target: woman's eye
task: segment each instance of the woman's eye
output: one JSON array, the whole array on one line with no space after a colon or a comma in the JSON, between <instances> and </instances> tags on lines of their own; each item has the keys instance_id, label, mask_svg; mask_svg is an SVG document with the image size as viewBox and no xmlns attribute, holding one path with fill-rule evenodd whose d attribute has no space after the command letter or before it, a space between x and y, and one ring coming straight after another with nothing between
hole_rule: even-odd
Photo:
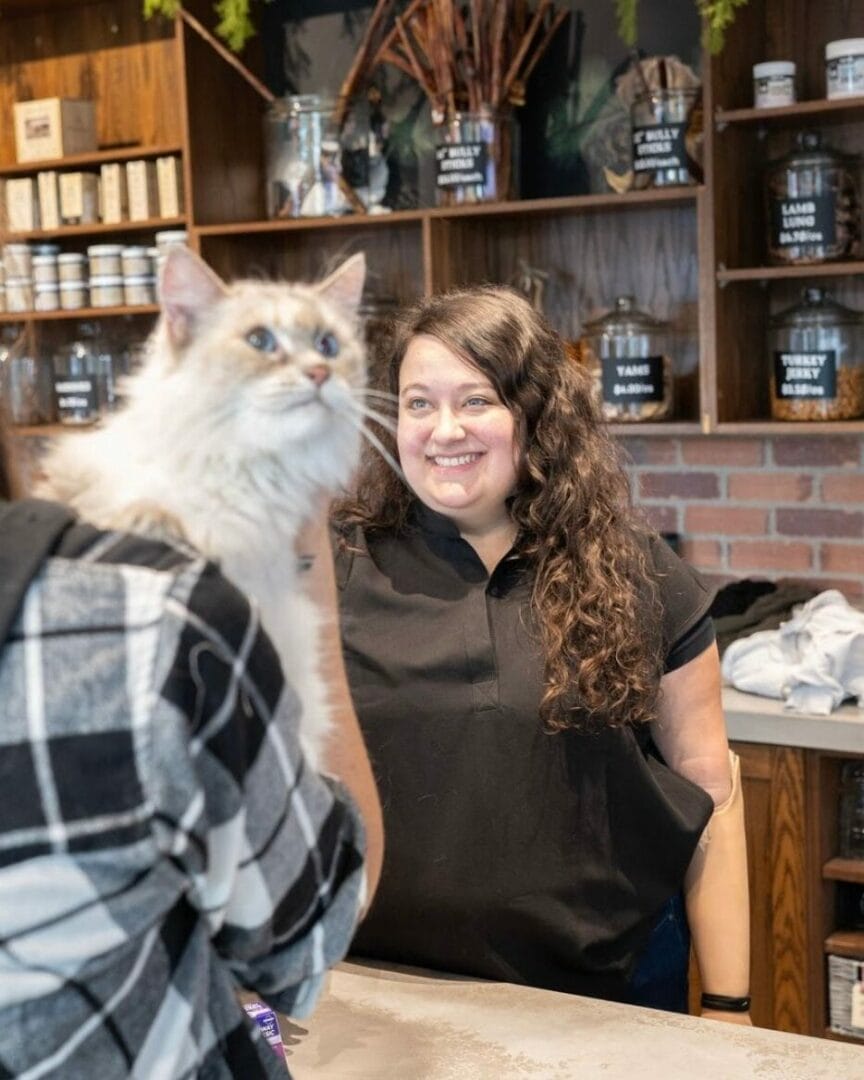
<instances>
[{"instance_id":1,"label":"woman's eye","mask_svg":"<svg viewBox=\"0 0 864 1080\"><path fill-rule=\"evenodd\" d=\"M409 400L407 403L407 407L409 411L418 411L428 405L427 399L415 398Z\"/></svg>"},{"instance_id":2,"label":"woman's eye","mask_svg":"<svg viewBox=\"0 0 864 1080\"><path fill-rule=\"evenodd\" d=\"M278 342L273 332L267 327L260 326L254 328L246 334L246 339L247 343L257 350L266 353L275 352L278 348Z\"/></svg>"},{"instance_id":3,"label":"woman's eye","mask_svg":"<svg viewBox=\"0 0 864 1080\"><path fill-rule=\"evenodd\" d=\"M469 406L484 406L490 404L489 400L483 397L475 396L476 397L469 398L466 403Z\"/></svg>"},{"instance_id":4,"label":"woman's eye","mask_svg":"<svg viewBox=\"0 0 864 1080\"><path fill-rule=\"evenodd\" d=\"M316 333L313 343L316 350L323 356L328 359L334 358L339 352L339 343L336 337L332 332L323 331Z\"/></svg>"}]
</instances>

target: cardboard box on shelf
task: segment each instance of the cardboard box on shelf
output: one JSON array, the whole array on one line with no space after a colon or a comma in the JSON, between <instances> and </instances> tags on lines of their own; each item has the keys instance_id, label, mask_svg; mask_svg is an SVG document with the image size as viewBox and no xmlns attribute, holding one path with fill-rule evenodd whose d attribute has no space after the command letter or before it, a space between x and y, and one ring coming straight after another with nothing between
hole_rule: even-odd
<instances>
[{"instance_id":1,"label":"cardboard box on shelf","mask_svg":"<svg viewBox=\"0 0 864 1080\"><path fill-rule=\"evenodd\" d=\"M17 159L21 163L59 158L70 155L89 153L98 150L94 104L91 100L61 98L57 97L14 103L13 108Z\"/></svg>"},{"instance_id":2,"label":"cardboard box on shelf","mask_svg":"<svg viewBox=\"0 0 864 1080\"><path fill-rule=\"evenodd\" d=\"M159 200L159 212L161 217L178 217L182 215L184 205L181 160L179 156L173 156L158 157L156 163Z\"/></svg>"},{"instance_id":3,"label":"cardboard box on shelf","mask_svg":"<svg viewBox=\"0 0 864 1080\"><path fill-rule=\"evenodd\" d=\"M27 232L40 229L39 207L36 183L35 179L31 177L7 179L5 191L7 226L10 233Z\"/></svg>"},{"instance_id":4,"label":"cardboard box on shelf","mask_svg":"<svg viewBox=\"0 0 864 1080\"><path fill-rule=\"evenodd\" d=\"M151 160L134 160L127 163L126 168L129 219L135 222L159 217L158 186L155 163Z\"/></svg>"},{"instance_id":5,"label":"cardboard box on shelf","mask_svg":"<svg viewBox=\"0 0 864 1080\"><path fill-rule=\"evenodd\" d=\"M37 173L37 180L41 225L42 230L57 229L60 225L60 214L58 172L51 170Z\"/></svg>"},{"instance_id":6,"label":"cardboard box on shelf","mask_svg":"<svg viewBox=\"0 0 864 1080\"><path fill-rule=\"evenodd\" d=\"M59 179L60 205L60 215L62 224L88 224L98 221L99 203L99 178L97 174L86 172L74 172L70 173L61 173Z\"/></svg>"},{"instance_id":7,"label":"cardboard box on shelf","mask_svg":"<svg viewBox=\"0 0 864 1080\"><path fill-rule=\"evenodd\" d=\"M101 168L101 220L105 223L119 223L126 219L128 212L128 204L126 170L124 163L104 163Z\"/></svg>"}]
</instances>

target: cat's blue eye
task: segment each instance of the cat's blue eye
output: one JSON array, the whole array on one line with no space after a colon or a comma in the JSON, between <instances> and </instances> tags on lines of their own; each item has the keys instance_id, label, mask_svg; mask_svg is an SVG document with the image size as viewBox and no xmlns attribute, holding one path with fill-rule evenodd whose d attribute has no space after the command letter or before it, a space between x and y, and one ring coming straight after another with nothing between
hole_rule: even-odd
<instances>
[{"instance_id":1,"label":"cat's blue eye","mask_svg":"<svg viewBox=\"0 0 864 1080\"><path fill-rule=\"evenodd\" d=\"M333 332L325 331L318 331L315 336L313 343L316 350L327 359L331 359L338 355L340 347L338 340Z\"/></svg>"},{"instance_id":2,"label":"cat's blue eye","mask_svg":"<svg viewBox=\"0 0 864 1080\"><path fill-rule=\"evenodd\" d=\"M268 327L258 326L249 331L246 336L247 343L257 350L266 353L276 352L279 347L275 334Z\"/></svg>"}]
</instances>

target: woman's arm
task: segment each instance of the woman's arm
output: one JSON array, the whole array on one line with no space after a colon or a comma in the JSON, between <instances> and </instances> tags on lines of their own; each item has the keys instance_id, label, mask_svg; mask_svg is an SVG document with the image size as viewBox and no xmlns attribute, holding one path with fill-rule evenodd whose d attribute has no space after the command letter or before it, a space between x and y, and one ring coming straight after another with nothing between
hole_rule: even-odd
<instances>
[{"instance_id":1,"label":"woman's arm","mask_svg":"<svg viewBox=\"0 0 864 1080\"><path fill-rule=\"evenodd\" d=\"M749 994L749 955L750 949L749 902L743 808L737 759L730 759L720 695L720 665L716 645L662 678L658 719L653 728L654 739L669 767L703 788L714 799L715 809L689 867L684 886L687 913L704 993L742 999ZM744 1024L750 1024L749 1013L702 1009L703 1016Z\"/></svg>"},{"instance_id":2,"label":"woman's arm","mask_svg":"<svg viewBox=\"0 0 864 1080\"><path fill-rule=\"evenodd\" d=\"M304 556L311 556L311 564L304 576L304 586L323 616L321 628L321 673L328 686L334 729L325 749L325 771L335 776L347 787L359 806L366 828L367 909L371 902L381 874L384 842L382 813L376 785L350 692L342 654L337 595L331 542L325 509L316 519L305 526L297 540L297 551Z\"/></svg>"}]
</instances>

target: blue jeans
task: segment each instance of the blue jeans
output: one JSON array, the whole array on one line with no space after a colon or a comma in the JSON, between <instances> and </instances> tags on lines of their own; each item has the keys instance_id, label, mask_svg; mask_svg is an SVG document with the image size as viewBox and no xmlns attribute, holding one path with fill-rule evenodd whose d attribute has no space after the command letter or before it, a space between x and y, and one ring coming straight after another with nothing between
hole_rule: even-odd
<instances>
[{"instance_id":1,"label":"blue jeans","mask_svg":"<svg viewBox=\"0 0 864 1080\"><path fill-rule=\"evenodd\" d=\"M639 958L631 980L632 1004L673 1012L688 1013L690 934L685 912L682 893L678 893L667 902L652 930L648 943Z\"/></svg>"}]
</instances>

